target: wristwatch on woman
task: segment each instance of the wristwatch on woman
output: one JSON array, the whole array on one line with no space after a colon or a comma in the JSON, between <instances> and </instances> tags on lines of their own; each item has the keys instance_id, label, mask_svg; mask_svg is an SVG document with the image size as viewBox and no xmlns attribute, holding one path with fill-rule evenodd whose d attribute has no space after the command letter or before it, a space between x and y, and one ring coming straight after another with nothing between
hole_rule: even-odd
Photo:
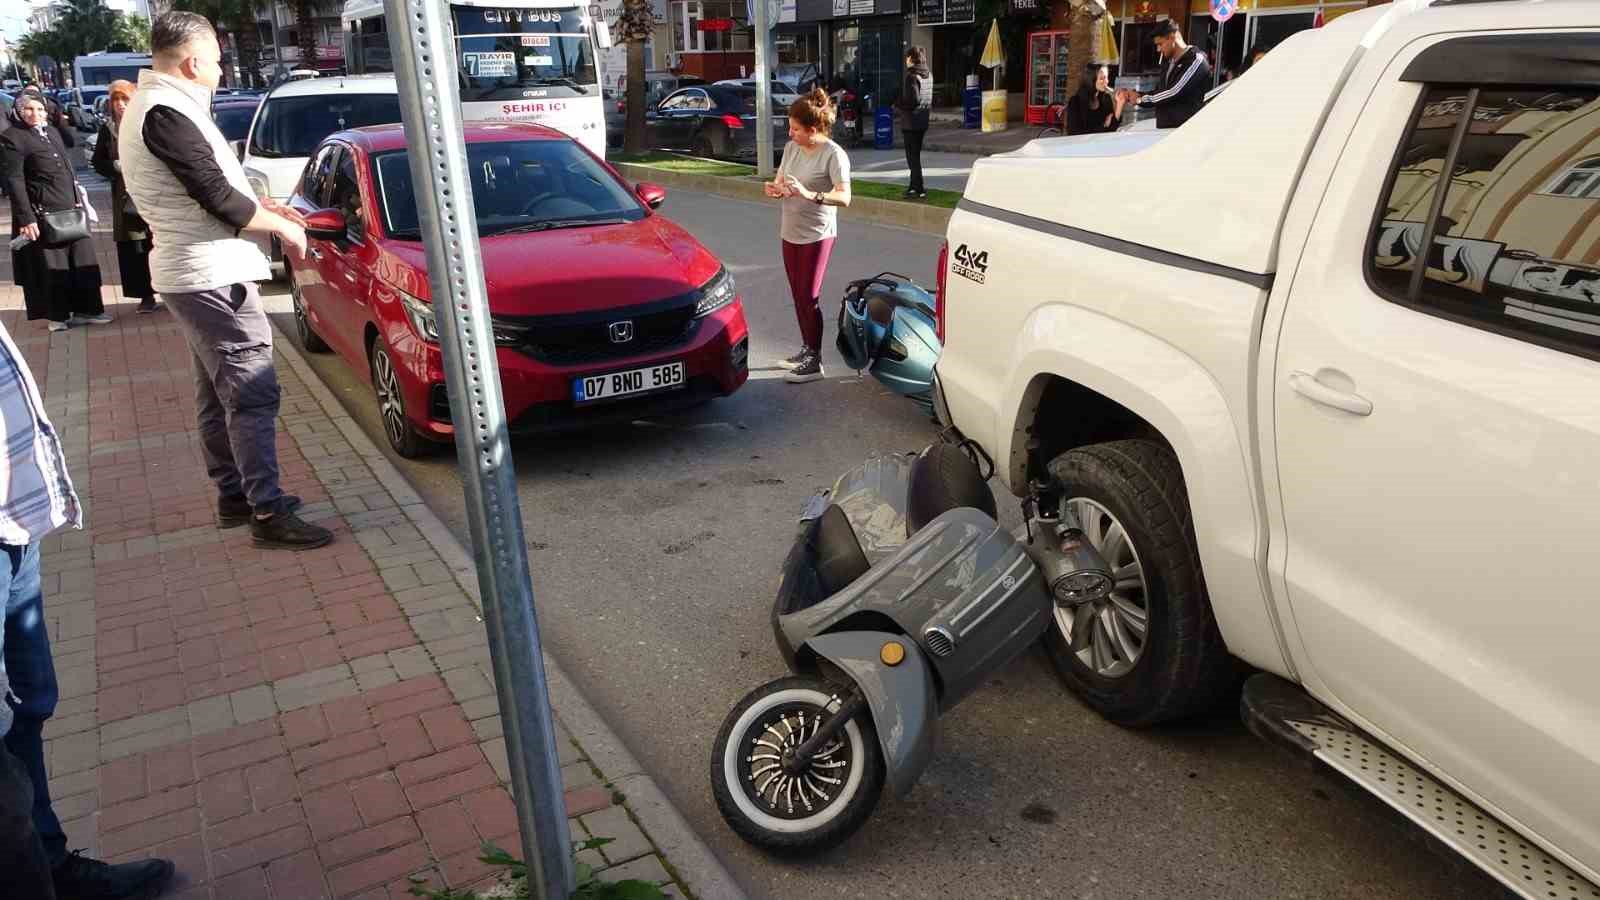
<instances>
[{"instance_id":1,"label":"wristwatch on woman","mask_svg":"<svg viewBox=\"0 0 1600 900\"><path fill-rule=\"evenodd\" d=\"M825 204L824 192L818 191L814 193L812 198L813 202L820 206Z\"/></svg>"}]
</instances>

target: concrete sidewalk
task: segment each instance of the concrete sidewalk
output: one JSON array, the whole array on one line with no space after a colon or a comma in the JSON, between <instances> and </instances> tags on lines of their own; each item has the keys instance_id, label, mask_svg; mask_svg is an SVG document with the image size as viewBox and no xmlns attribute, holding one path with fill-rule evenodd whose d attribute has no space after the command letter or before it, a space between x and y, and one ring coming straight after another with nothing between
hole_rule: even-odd
<instances>
[{"instance_id":1,"label":"concrete sidewalk","mask_svg":"<svg viewBox=\"0 0 1600 900\"><path fill-rule=\"evenodd\" d=\"M284 488L306 500L302 515L337 532L332 546L298 553L257 550L246 528L219 531L197 440L189 351L168 312L139 317L110 283L104 293L115 323L50 335L41 321L27 323L5 259L0 316L40 382L86 511L86 528L50 536L43 544L45 606L62 690L59 710L45 731L52 792L72 846L113 861L157 854L175 859L179 878L163 896L220 900L408 897L411 875L455 887L485 883L492 873L475 858L484 839L520 855L504 742L470 558L280 335L276 345L283 399L278 441ZM639 765L548 659L572 836L617 839L584 857L610 880L638 878L667 882L669 896L741 897L739 889ZM115 246L101 233L97 248L107 283L116 281ZM108 225L104 184L80 171Z\"/></svg>"}]
</instances>

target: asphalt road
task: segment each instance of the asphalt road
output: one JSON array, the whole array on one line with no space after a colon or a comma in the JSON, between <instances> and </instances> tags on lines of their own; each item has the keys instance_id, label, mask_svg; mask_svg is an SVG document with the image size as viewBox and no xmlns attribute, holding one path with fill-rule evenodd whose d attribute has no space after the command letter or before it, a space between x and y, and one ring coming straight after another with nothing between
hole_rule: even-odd
<instances>
[{"instance_id":1,"label":"asphalt road","mask_svg":"<svg viewBox=\"0 0 1600 900\"><path fill-rule=\"evenodd\" d=\"M768 608L801 502L873 450L913 450L932 440L933 430L911 405L832 363L826 382L791 387L776 377L771 362L792 352L799 340L779 261L775 210L757 204L677 193L663 210L696 233L736 274L752 329L753 379L738 395L679 417L518 446L516 460L534 584L547 647L754 897L1408 898L1493 897L1494 884L1429 844L1373 800L1250 736L1231 714L1181 728L1129 731L1108 725L1065 694L1038 650L1009 667L944 719L936 760L907 799L885 799L861 833L823 860L777 861L745 846L719 819L707 783L711 742L727 710L749 689L786 673L769 634ZM844 223L827 286L829 332L843 283L888 268L931 281L939 242L926 234ZM453 454L418 462L394 460L443 519L464 535L463 501ZM336 356L310 356L316 370L379 444L385 446L370 389ZM287 315L277 313L280 330L293 333Z\"/></svg>"}]
</instances>

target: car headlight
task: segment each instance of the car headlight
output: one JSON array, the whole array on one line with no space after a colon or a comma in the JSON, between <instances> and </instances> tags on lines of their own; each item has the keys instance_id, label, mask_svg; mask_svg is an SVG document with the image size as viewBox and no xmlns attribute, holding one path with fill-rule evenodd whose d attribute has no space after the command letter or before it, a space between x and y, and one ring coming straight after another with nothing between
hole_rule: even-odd
<instances>
[{"instance_id":1,"label":"car headlight","mask_svg":"<svg viewBox=\"0 0 1600 900\"><path fill-rule=\"evenodd\" d=\"M439 343L439 334L435 312L430 304L411 295L400 292L406 313L414 331L427 342L435 344ZM501 346L518 346L525 342L528 326L491 317L491 326L495 343Z\"/></svg>"},{"instance_id":2,"label":"car headlight","mask_svg":"<svg viewBox=\"0 0 1600 900\"><path fill-rule=\"evenodd\" d=\"M269 182L265 175L252 171L247 171L246 174L247 181L258 198L270 198Z\"/></svg>"},{"instance_id":3,"label":"car headlight","mask_svg":"<svg viewBox=\"0 0 1600 900\"><path fill-rule=\"evenodd\" d=\"M406 314L415 333L429 343L437 344L439 339L436 317L431 305L411 295L400 292Z\"/></svg>"},{"instance_id":4,"label":"car headlight","mask_svg":"<svg viewBox=\"0 0 1600 900\"><path fill-rule=\"evenodd\" d=\"M730 304L736 298L736 287L731 273L724 267L710 280L700 288L695 313L696 318L703 317Z\"/></svg>"},{"instance_id":5,"label":"car headlight","mask_svg":"<svg viewBox=\"0 0 1600 900\"><path fill-rule=\"evenodd\" d=\"M491 317L491 326L495 343L500 346L519 346L524 343L529 326L505 321L495 317Z\"/></svg>"}]
</instances>

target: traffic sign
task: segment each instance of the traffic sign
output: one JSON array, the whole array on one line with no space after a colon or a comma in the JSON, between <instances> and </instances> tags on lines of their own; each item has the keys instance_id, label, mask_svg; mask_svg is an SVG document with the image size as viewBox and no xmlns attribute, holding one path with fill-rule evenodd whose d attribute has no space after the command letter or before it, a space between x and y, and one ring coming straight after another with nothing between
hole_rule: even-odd
<instances>
[{"instance_id":1,"label":"traffic sign","mask_svg":"<svg viewBox=\"0 0 1600 900\"><path fill-rule=\"evenodd\" d=\"M1240 0L1209 0L1210 14L1213 19L1220 23L1227 22L1237 11Z\"/></svg>"}]
</instances>

